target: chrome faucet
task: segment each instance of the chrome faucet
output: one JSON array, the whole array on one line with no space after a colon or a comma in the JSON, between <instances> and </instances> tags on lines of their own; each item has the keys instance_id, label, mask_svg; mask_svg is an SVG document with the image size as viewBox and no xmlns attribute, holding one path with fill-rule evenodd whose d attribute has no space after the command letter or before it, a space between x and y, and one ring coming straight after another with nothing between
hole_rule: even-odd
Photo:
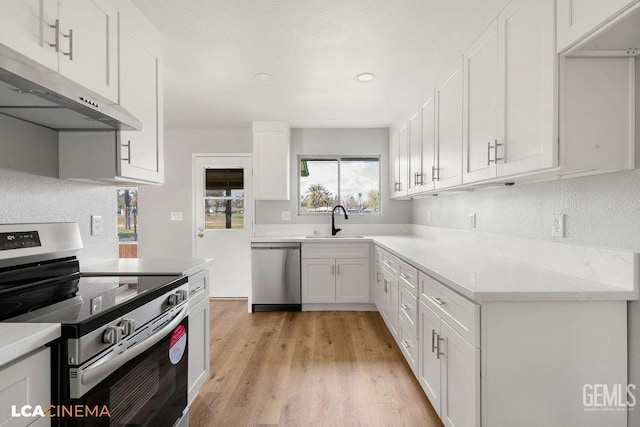
<instances>
[{"instance_id":1,"label":"chrome faucet","mask_svg":"<svg viewBox=\"0 0 640 427\"><path fill-rule=\"evenodd\" d=\"M337 205L333 208L332 213L332 236L335 236L341 229L335 227L335 221L334 214L337 209L340 208L343 210L344 214L345 220L348 220L348 215L346 209L341 205Z\"/></svg>"}]
</instances>

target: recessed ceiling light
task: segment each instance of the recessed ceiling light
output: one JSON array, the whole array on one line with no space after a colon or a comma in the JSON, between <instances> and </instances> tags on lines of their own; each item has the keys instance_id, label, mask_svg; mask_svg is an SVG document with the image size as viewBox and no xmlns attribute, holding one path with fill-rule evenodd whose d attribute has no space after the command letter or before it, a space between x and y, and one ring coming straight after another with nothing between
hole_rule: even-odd
<instances>
[{"instance_id":1,"label":"recessed ceiling light","mask_svg":"<svg viewBox=\"0 0 640 427\"><path fill-rule=\"evenodd\" d=\"M359 74L356 77L357 80L361 82L368 82L372 81L375 77L376 76L372 73L367 72Z\"/></svg>"},{"instance_id":2,"label":"recessed ceiling light","mask_svg":"<svg viewBox=\"0 0 640 427\"><path fill-rule=\"evenodd\" d=\"M260 81L268 81L272 80L273 76L271 74L265 73L258 73L256 74L255 74L254 78Z\"/></svg>"}]
</instances>

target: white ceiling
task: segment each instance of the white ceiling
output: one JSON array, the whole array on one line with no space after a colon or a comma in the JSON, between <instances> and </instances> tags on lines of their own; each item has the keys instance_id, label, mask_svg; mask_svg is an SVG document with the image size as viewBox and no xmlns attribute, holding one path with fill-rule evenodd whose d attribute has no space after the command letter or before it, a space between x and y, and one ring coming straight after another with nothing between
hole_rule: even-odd
<instances>
[{"instance_id":1,"label":"white ceiling","mask_svg":"<svg viewBox=\"0 0 640 427\"><path fill-rule=\"evenodd\" d=\"M254 120L279 120L296 127L388 127L411 106L420 102L443 70L449 67L506 4L508 0L132 0L165 36L165 126L170 127L249 127ZM355 74L372 71L377 76L370 84L355 81ZM254 78L256 73L270 73L274 79L265 83Z\"/></svg>"}]
</instances>

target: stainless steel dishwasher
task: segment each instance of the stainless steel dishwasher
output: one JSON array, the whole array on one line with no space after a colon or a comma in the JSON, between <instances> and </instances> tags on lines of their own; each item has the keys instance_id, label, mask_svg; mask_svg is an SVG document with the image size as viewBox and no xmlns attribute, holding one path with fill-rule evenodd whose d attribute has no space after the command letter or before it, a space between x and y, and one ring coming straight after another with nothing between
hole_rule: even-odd
<instances>
[{"instance_id":1,"label":"stainless steel dishwasher","mask_svg":"<svg viewBox=\"0 0 640 427\"><path fill-rule=\"evenodd\" d=\"M275 243L261 242L251 244L252 266L252 311L301 311L301 247L300 243Z\"/></svg>"}]
</instances>

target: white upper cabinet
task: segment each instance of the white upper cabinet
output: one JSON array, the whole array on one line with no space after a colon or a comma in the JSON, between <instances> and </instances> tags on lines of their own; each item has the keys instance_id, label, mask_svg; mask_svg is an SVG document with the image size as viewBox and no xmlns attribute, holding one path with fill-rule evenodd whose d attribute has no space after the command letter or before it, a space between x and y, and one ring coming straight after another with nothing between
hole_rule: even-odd
<instances>
[{"instance_id":1,"label":"white upper cabinet","mask_svg":"<svg viewBox=\"0 0 640 427\"><path fill-rule=\"evenodd\" d=\"M2 3L2 12L0 16L0 43L53 70L58 70L58 53L56 49L56 21L58 17L58 6L56 1L34 0L11 0Z\"/></svg>"},{"instance_id":2,"label":"white upper cabinet","mask_svg":"<svg viewBox=\"0 0 640 427\"><path fill-rule=\"evenodd\" d=\"M512 0L498 16L498 143L496 163L498 177L510 176L557 166L557 138L556 134L557 112L556 103L557 90L557 55L554 48L555 38L555 0Z\"/></svg>"},{"instance_id":3,"label":"white upper cabinet","mask_svg":"<svg viewBox=\"0 0 640 427\"><path fill-rule=\"evenodd\" d=\"M464 106L463 135L463 182L467 183L485 180L496 176L496 158L498 95L498 38L497 23L495 19L491 24L467 51L464 55Z\"/></svg>"},{"instance_id":4,"label":"white upper cabinet","mask_svg":"<svg viewBox=\"0 0 640 427\"><path fill-rule=\"evenodd\" d=\"M158 31L149 23L139 11L127 2L119 14L120 66L120 104L144 124L141 131L122 131L118 148L120 161L118 175L139 180L160 183L164 181L163 107L162 76L162 38Z\"/></svg>"},{"instance_id":5,"label":"white upper cabinet","mask_svg":"<svg viewBox=\"0 0 640 427\"><path fill-rule=\"evenodd\" d=\"M421 135L422 149L422 170L421 185L416 188L420 191L427 191L435 189L436 157L436 133L435 96L434 91L420 108L421 123L422 129Z\"/></svg>"},{"instance_id":6,"label":"white upper cabinet","mask_svg":"<svg viewBox=\"0 0 640 427\"><path fill-rule=\"evenodd\" d=\"M290 200L290 137L289 128L286 124L278 122L253 122L254 187L256 200Z\"/></svg>"},{"instance_id":7,"label":"white upper cabinet","mask_svg":"<svg viewBox=\"0 0 640 427\"><path fill-rule=\"evenodd\" d=\"M639 0L557 0L556 10L557 8L557 52L563 51L587 35L621 11L637 3ZM636 46L626 46L629 47L638 47Z\"/></svg>"},{"instance_id":8,"label":"white upper cabinet","mask_svg":"<svg viewBox=\"0 0 640 427\"><path fill-rule=\"evenodd\" d=\"M63 75L109 99L118 102L118 59L117 10L113 2L108 0L59 0L59 71Z\"/></svg>"},{"instance_id":9,"label":"white upper cabinet","mask_svg":"<svg viewBox=\"0 0 640 427\"><path fill-rule=\"evenodd\" d=\"M409 124L405 121L397 132L392 132L390 136L390 170L391 198L401 198L408 194L408 171L409 167L408 163L409 159Z\"/></svg>"},{"instance_id":10,"label":"white upper cabinet","mask_svg":"<svg viewBox=\"0 0 640 427\"><path fill-rule=\"evenodd\" d=\"M435 172L436 179L435 188L440 189L462 184L462 139L463 133L462 129L463 115L463 63L460 59L453 69L436 89L436 111L437 159L437 166Z\"/></svg>"},{"instance_id":11,"label":"white upper cabinet","mask_svg":"<svg viewBox=\"0 0 640 427\"><path fill-rule=\"evenodd\" d=\"M409 155L408 164L409 167L408 172L409 177L408 184L408 194L412 194L418 192L423 178L422 153L422 131L420 110L419 109L413 113L409 119L409 136L408 151Z\"/></svg>"},{"instance_id":12,"label":"white upper cabinet","mask_svg":"<svg viewBox=\"0 0 640 427\"><path fill-rule=\"evenodd\" d=\"M111 0L13 0L3 3L0 18L0 43L80 84L114 102L118 101L118 60L117 9Z\"/></svg>"}]
</instances>

